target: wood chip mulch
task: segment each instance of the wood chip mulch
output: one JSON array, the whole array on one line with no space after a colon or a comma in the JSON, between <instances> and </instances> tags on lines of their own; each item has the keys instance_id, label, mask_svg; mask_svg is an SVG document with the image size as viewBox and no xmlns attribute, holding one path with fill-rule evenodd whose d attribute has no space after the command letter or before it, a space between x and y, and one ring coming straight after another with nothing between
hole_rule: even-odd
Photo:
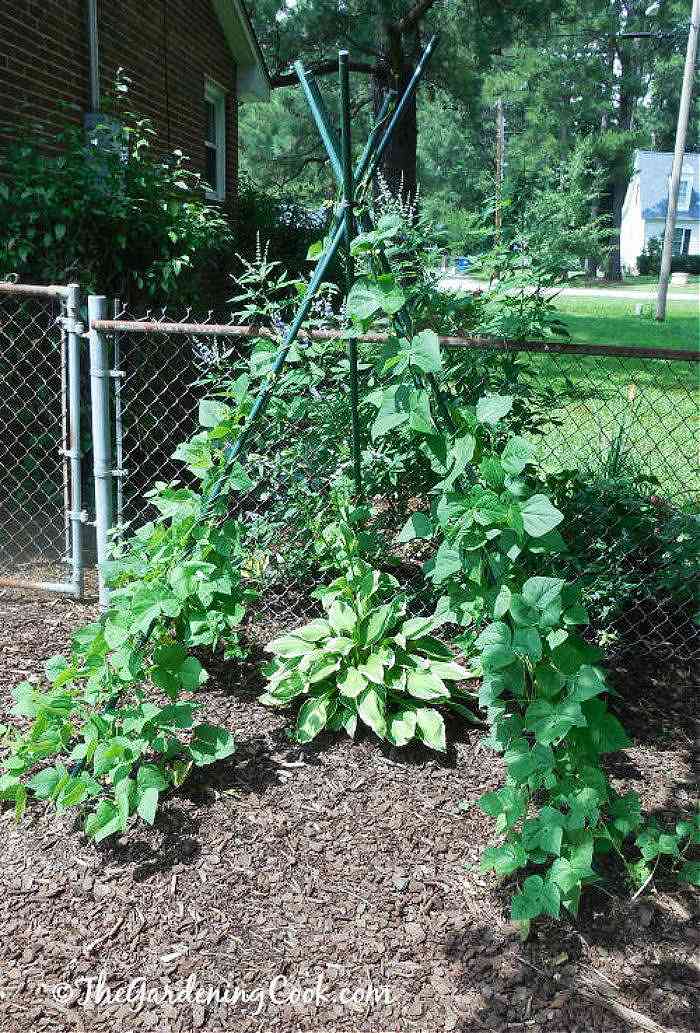
<instances>
[{"instance_id":1,"label":"wood chip mulch","mask_svg":"<svg viewBox=\"0 0 700 1033\"><path fill-rule=\"evenodd\" d=\"M73 817L55 815L36 802L18 827L8 810L0 814L2 853L0 899L0 1029L9 1033L95 1031L334 1033L426 1033L519 1030L529 1033L620 1033L624 1030L698 1030L700 902L690 889L662 883L632 903L614 882L589 892L579 920L542 924L524 944L508 920L508 888L478 870L479 852L493 833L492 822L474 806L479 794L500 784L500 761L480 745L482 729L453 724L446 759L420 750L390 751L371 739L330 738L302 751L285 737L285 716L257 704L259 652L243 665L220 670L202 695L208 717L237 730L238 752L227 761L208 769L168 800L153 829L139 823L123 838L96 846L87 843ZM617 785L639 791L646 807L666 820L688 812L697 794L692 779L694 692L690 673L666 658L663 669L637 659L613 675L623 699L619 709L636 742L610 769ZM0 594L0 688L6 713L14 683L42 670L43 659L65 648L72 630L94 616L94 609L61 599Z\"/></svg>"}]
</instances>

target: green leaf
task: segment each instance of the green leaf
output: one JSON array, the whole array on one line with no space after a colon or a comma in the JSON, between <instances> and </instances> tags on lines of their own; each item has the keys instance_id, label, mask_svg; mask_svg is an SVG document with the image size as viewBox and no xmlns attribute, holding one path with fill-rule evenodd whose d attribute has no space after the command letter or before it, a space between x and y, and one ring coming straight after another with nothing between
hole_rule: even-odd
<instances>
[{"instance_id":1,"label":"green leaf","mask_svg":"<svg viewBox=\"0 0 700 1033\"><path fill-rule=\"evenodd\" d=\"M227 404L215 399L201 399L199 405L199 424L203 427L208 428L212 428L223 422L233 417L233 410Z\"/></svg>"},{"instance_id":2,"label":"green leaf","mask_svg":"<svg viewBox=\"0 0 700 1033\"><path fill-rule=\"evenodd\" d=\"M357 712L360 719L373 730L378 737L383 740L386 736L387 730L384 693L380 689L370 685L357 699Z\"/></svg>"},{"instance_id":3,"label":"green leaf","mask_svg":"<svg viewBox=\"0 0 700 1033\"><path fill-rule=\"evenodd\" d=\"M367 622L364 644L370 646L385 636L395 624L400 615L404 612L401 600L395 599L390 603L385 604L372 611Z\"/></svg>"},{"instance_id":4,"label":"green leaf","mask_svg":"<svg viewBox=\"0 0 700 1033\"><path fill-rule=\"evenodd\" d=\"M299 710L295 733L297 741L301 743L306 743L311 741L325 728L333 709L330 695L327 693L320 696L311 698L305 702Z\"/></svg>"},{"instance_id":5,"label":"green leaf","mask_svg":"<svg viewBox=\"0 0 700 1033\"><path fill-rule=\"evenodd\" d=\"M583 665L572 678L568 698L578 702L584 702L597 696L607 691L607 686L597 669L589 665Z\"/></svg>"},{"instance_id":6,"label":"green leaf","mask_svg":"<svg viewBox=\"0 0 700 1033\"><path fill-rule=\"evenodd\" d=\"M415 698L427 701L443 700L449 697L449 693L441 679L426 670L417 670L408 672L406 687L409 694Z\"/></svg>"},{"instance_id":7,"label":"green leaf","mask_svg":"<svg viewBox=\"0 0 700 1033\"><path fill-rule=\"evenodd\" d=\"M167 778L159 766L155 764L148 763L140 765L137 772L136 779L137 786L141 789L154 788L159 790L163 790L167 788L169 783Z\"/></svg>"},{"instance_id":8,"label":"green leaf","mask_svg":"<svg viewBox=\"0 0 700 1033\"><path fill-rule=\"evenodd\" d=\"M519 506L524 528L527 534L536 538L541 537L555 528L563 519L563 514L553 506L547 496L540 494L535 494Z\"/></svg>"},{"instance_id":9,"label":"green leaf","mask_svg":"<svg viewBox=\"0 0 700 1033\"><path fill-rule=\"evenodd\" d=\"M683 865L678 873L677 877L680 882L688 883L694 886L700 887L700 861L688 861Z\"/></svg>"},{"instance_id":10,"label":"green leaf","mask_svg":"<svg viewBox=\"0 0 700 1033\"><path fill-rule=\"evenodd\" d=\"M154 786L150 786L145 788L140 792L136 811L140 817L149 824L153 825L155 820L159 797L159 790Z\"/></svg>"},{"instance_id":11,"label":"green leaf","mask_svg":"<svg viewBox=\"0 0 700 1033\"><path fill-rule=\"evenodd\" d=\"M422 707L416 709L416 732L419 738L429 747L441 752L446 752L446 743L444 719L435 709Z\"/></svg>"},{"instance_id":12,"label":"green leaf","mask_svg":"<svg viewBox=\"0 0 700 1033\"><path fill-rule=\"evenodd\" d=\"M356 698L367 686L367 679L362 675L358 669L354 667L347 668L344 678L338 680L338 689L341 694L350 698Z\"/></svg>"},{"instance_id":13,"label":"green leaf","mask_svg":"<svg viewBox=\"0 0 700 1033\"><path fill-rule=\"evenodd\" d=\"M101 841L111 835L121 831L122 827L121 817L115 805L110 801L102 801L95 810L87 816L84 825L84 829L87 836L97 842Z\"/></svg>"},{"instance_id":14,"label":"green leaf","mask_svg":"<svg viewBox=\"0 0 700 1033\"><path fill-rule=\"evenodd\" d=\"M514 632L512 648L515 653L528 659L535 665L542 657L542 643L539 635L536 629L531 627L518 627Z\"/></svg>"},{"instance_id":15,"label":"green leaf","mask_svg":"<svg viewBox=\"0 0 700 1033\"><path fill-rule=\"evenodd\" d=\"M622 836L626 836L637 830L641 823L641 801L639 795L633 790L621 796L614 797L608 807L609 815L615 828L620 832Z\"/></svg>"},{"instance_id":16,"label":"green leaf","mask_svg":"<svg viewBox=\"0 0 700 1033\"><path fill-rule=\"evenodd\" d=\"M390 716L387 729L387 739L397 747L401 747L406 745L414 739L417 725L416 708L407 706L399 708Z\"/></svg>"},{"instance_id":17,"label":"green leaf","mask_svg":"<svg viewBox=\"0 0 700 1033\"><path fill-rule=\"evenodd\" d=\"M526 852L519 843L507 843L497 847L488 847L484 850L480 866L482 871L494 870L498 875L509 875L526 865L528 860Z\"/></svg>"},{"instance_id":18,"label":"green leaf","mask_svg":"<svg viewBox=\"0 0 700 1033\"><path fill-rule=\"evenodd\" d=\"M359 277L352 286L347 298L346 308L349 318L364 321L372 318L377 312L382 311L388 315L393 315L403 307L406 301L405 296L391 274L378 277L371 278L365 277Z\"/></svg>"},{"instance_id":19,"label":"green leaf","mask_svg":"<svg viewBox=\"0 0 700 1033\"><path fill-rule=\"evenodd\" d=\"M478 801L478 806L488 815L501 819L503 827L512 827L521 818L525 815L525 805L521 793L512 786L505 786L499 790L483 794Z\"/></svg>"},{"instance_id":20,"label":"green leaf","mask_svg":"<svg viewBox=\"0 0 700 1033\"><path fill-rule=\"evenodd\" d=\"M543 612L550 604L559 597L566 582L562 579L547 577L531 577L523 584L522 594L524 600L529 606Z\"/></svg>"},{"instance_id":21,"label":"green leaf","mask_svg":"<svg viewBox=\"0 0 700 1033\"><path fill-rule=\"evenodd\" d=\"M228 757L236 751L234 736L222 727L205 724L194 726L192 739L189 745L189 753L196 766L204 766Z\"/></svg>"},{"instance_id":22,"label":"green leaf","mask_svg":"<svg viewBox=\"0 0 700 1033\"><path fill-rule=\"evenodd\" d=\"M579 704L565 701L555 704L545 700L536 700L527 709L525 715L525 727L534 733L539 743L546 745L559 741L574 727L582 727L586 725L586 719Z\"/></svg>"},{"instance_id":23,"label":"green leaf","mask_svg":"<svg viewBox=\"0 0 700 1033\"><path fill-rule=\"evenodd\" d=\"M439 337L433 330L424 330L412 338L407 349L411 362L425 372L430 373L438 373L442 367Z\"/></svg>"},{"instance_id":24,"label":"green leaf","mask_svg":"<svg viewBox=\"0 0 700 1033\"><path fill-rule=\"evenodd\" d=\"M38 799L47 799L51 797L58 784L65 775L65 771L55 767L49 767L40 771L27 781L27 788L31 790L35 794Z\"/></svg>"},{"instance_id":25,"label":"green leaf","mask_svg":"<svg viewBox=\"0 0 700 1033\"><path fill-rule=\"evenodd\" d=\"M569 634L562 630L561 637L557 631L548 636L548 642L552 651L551 660L555 667L568 677L575 676L582 666L596 661L599 657L599 651L577 636Z\"/></svg>"},{"instance_id":26,"label":"green leaf","mask_svg":"<svg viewBox=\"0 0 700 1033\"><path fill-rule=\"evenodd\" d=\"M54 655L45 661L44 668L48 681L55 682L59 677L69 666L65 657L61 655Z\"/></svg>"},{"instance_id":27,"label":"green leaf","mask_svg":"<svg viewBox=\"0 0 700 1033\"><path fill-rule=\"evenodd\" d=\"M522 842L525 849L529 852L541 851L548 854L559 855L563 839L563 828L566 823L566 818L562 813L551 807L543 807L536 817L525 822L522 831Z\"/></svg>"},{"instance_id":28,"label":"green leaf","mask_svg":"<svg viewBox=\"0 0 700 1033\"><path fill-rule=\"evenodd\" d=\"M317 647L313 644L313 640L309 640L305 637L303 638L296 634L290 634L279 638L272 641L265 646L265 651L287 658L300 657L306 654L314 652Z\"/></svg>"},{"instance_id":29,"label":"green leaf","mask_svg":"<svg viewBox=\"0 0 700 1033\"><path fill-rule=\"evenodd\" d=\"M632 744L624 728L617 718L609 711L605 702L599 699L592 699L581 705L588 725L588 732L596 750L601 753L608 753L627 748Z\"/></svg>"},{"instance_id":30,"label":"green leaf","mask_svg":"<svg viewBox=\"0 0 700 1033\"><path fill-rule=\"evenodd\" d=\"M404 412L384 413L380 412L373 423L371 429L371 435L372 441L376 441L392 430L408 422L410 417L408 412Z\"/></svg>"},{"instance_id":31,"label":"green leaf","mask_svg":"<svg viewBox=\"0 0 700 1033\"><path fill-rule=\"evenodd\" d=\"M480 398L476 405L476 415L478 423L485 423L494 425L511 411L513 403L513 397L493 394Z\"/></svg>"},{"instance_id":32,"label":"green leaf","mask_svg":"<svg viewBox=\"0 0 700 1033\"><path fill-rule=\"evenodd\" d=\"M532 448L528 441L523 438L518 436L514 436L508 440L500 458L501 465L505 473L513 477L518 476L523 470L527 464L533 462L534 458L534 453Z\"/></svg>"},{"instance_id":33,"label":"green leaf","mask_svg":"<svg viewBox=\"0 0 700 1033\"><path fill-rule=\"evenodd\" d=\"M451 546L447 542L443 542L440 546L435 556L434 565L432 572L432 579L437 584L442 582L452 575L461 571L462 565L459 550Z\"/></svg>"},{"instance_id":34,"label":"green leaf","mask_svg":"<svg viewBox=\"0 0 700 1033\"><path fill-rule=\"evenodd\" d=\"M474 677L474 673L454 661L435 661L431 663L430 670L436 677L445 681L459 681Z\"/></svg>"},{"instance_id":35,"label":"green leaf","mask_svg":"<svg viewBox=\"0 0 700 1033\"><path fill-rule=\"evenodd\" d=\"M341 600L337 600L333 602L328 610L328 621L337 634L341 635L346 632L353 633L358 622L358 618L354 609L346 603Z\"/></svg>"},{"instance_id":36,"label":"green leaf","mask_svg":"<svg viewBox=\"0 0 700 1033\"><path fill-rule=\"evenodd\" d=\"M432 523L429 517L422 513L414 513L407 520L400 533L397 540L400 543L405 543L415 539L427 539L432 537L434 533Z\"/></svg>"},{"instance_id":37,"label":"green leaf","mask_svg":"<svg viewBox=\"0 0 700 1033\"><path fill-rule=\"evenodd\" d=\"M169 705L161 709L150 719L155 727L162 728L177 728L181 729L190 728L193 724L195 705L191 703L181 703Z\"/></svg>"},{"instance_id":38,"label":"green leaf","mask_svg":"<svg viewBox=\"0 0 700 1033\"><path fill-rule=\"evenodd\" d=\"M526 739L520 738L511 743L505 753L504 760L507 767L509 777L519 784L525 782L535 773L551 770L555 763L554 754L550 746L537 743L531 748Z\"/></svg>"},{"instance_id":39,"label":"green leaf","mask_svg":"<svg viewBox=\"0 0 700 1033\"><path fill-rule=\"evenodd\" d=\"M508 624L499 620L488 625L479 635L476 640L475 644L479 649L483 650L493 646L501 646L506 648L510 648L512 641L512 634Z\"/></svg>"},{"instance_id":40,"label":"green leaf","mask_svg":"<svg viewBox=\"0 0 700 1033\"><path fill-rule=\"evenodd\" d=\"M515 921L528 921L536 918L543 914L548 914L558 919L560 913L561 895L558 887L553 880L545 879L537 875L532 875L525 879L521 893L514 896L512 902L511 918Z\"/></svg>"},{"instance_id":41,"label":"green leaf","mask_svg":"<svg viewBox=\"0 0 700 1033\"><path fill-rule=\"evenodd\" d=\"M383 685L385 676L385 658L383 654L377 653L371 653L365 662L359 665L358 671L365 679L378 685Z\"/></svg>"}]
</instances>

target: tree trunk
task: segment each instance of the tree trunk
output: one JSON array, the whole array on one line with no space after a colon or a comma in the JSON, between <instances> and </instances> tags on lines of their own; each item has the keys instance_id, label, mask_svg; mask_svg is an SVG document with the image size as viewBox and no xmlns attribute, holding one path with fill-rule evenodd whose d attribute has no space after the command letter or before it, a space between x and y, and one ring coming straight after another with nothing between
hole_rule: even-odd
<instances>
[{"instance_id":1,"label":"tree trunk","mask_svg":"<svg viewBox=\"0 0 700 1033\"><path fill-rule=\"evenodd\" d=\"M380 170L393 194L400 194L404 198L415 197L417 186L417 108L415 93L406 106L382 159ZM413 74L419 49L418 34L413 33L406 48L406 38L393 31L391 26L385 26L386 33L380 65L386 69L385 73L373 76L374 113L378 114L388 89L397 90L397 98L401 97Z\"/></svg>"},{"instance_id":2,"label":"tree trunk","mask_svg":"<svg viewBox=\"0 0 700 1033\"><path fill-rule=\"evenodd\" d=\"M620 251L620 236L622 213L627 183L623 180L618 179L611 182L610 187L610 220L613 231L612 246L607 260L606 279L612 282L623 282Z\"/></svg>"}]
</instances>

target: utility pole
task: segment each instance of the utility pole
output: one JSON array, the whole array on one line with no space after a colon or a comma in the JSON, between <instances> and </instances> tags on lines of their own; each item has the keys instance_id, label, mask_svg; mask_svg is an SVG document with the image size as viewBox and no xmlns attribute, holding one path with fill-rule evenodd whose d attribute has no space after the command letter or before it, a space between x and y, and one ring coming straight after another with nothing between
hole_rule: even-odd
<instances>
[{"instance_id":1,"label":"utility pole","mask_svg":"<svg viewBox=\"0 0 700 1033\"><path fill-rule=\"evenodd\" d=\"M657 321L664 321L666 314L667 295L671 269L673 239L675 231L678 199L683 163L698 44L698 35L700 28L700 0L693 0L692 9L678 119L665 229L655 316Z\"/></svg>"},{"instance_id":2,"label":"utility pole","mask_svg":"<svg viewBox=\"0 0 700 1033\"><path fill-rule=\"evenodd\" d=\"M496 189L497 193L495 215L496 239L500 243L502 221L502 202L504 175L505 149L505 121L503 100L499 96L496 107Z\"/></svg>"}]
</instances>

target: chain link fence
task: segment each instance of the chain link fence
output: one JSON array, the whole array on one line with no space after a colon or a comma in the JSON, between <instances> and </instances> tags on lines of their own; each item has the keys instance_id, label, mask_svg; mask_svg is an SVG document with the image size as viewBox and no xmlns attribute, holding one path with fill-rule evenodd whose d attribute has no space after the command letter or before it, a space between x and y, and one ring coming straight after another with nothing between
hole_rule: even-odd
<instances>
[{"instance_id":1,"label":"chain link fence","mask_svg":"<svg viewBox=\"0 0 700 1033\"><path fill-rule=\"evenodd\" d=\"M596 621L592 632L612 650L647 650L690 661L700 656L700 633L694 620L700 583L698 358L697 354L595 346L453 342L445 350L451 388L470 402L488 390L514 394L514 428L532 439L554 500L566 515L564 534L568 549L557 564L583 583ZM319 568L319 533L332 516L330 487L339 473L351 474L349 387L342 347L334 340L306 347L286 368L271 405L255 429L245 467L253 486L237 496L232 514L245 521L250 549L248 575L264 592L255 616L270 624L270 633L299 621L315 605L310 593L327 575ZM165 311L136 321L116 305L117 324L108 335L116 523L136 527L154 514L145 494L158 482L189 478L176 448L199 431L198 411L201 398L246 376L254 390L259 356L251 359L251 341L225 325L173 323ZM0 452L5 484L0 512L4 574L57 568L66 555L71 507L66 491L66 386L61 372L64 349L59 297L30 298L2 294L3 373L0 390ZM391 450L373 445L366 437L364 463L375 526L381 530L402 582L425 593L420 542L399 548L394 540L409 511L430 504L414 476L392 466ZM363 345L362 359L370 361L372 345Z\"/></svg>"},{"instance_id":2,"label":"chain link fence","mask_svg":"<svg viewBox=\"0 0 700 1033\"><path fill-rule=\"evenodd\" d=\"M2 491L0 495L0 584L20 587L25 583L75 595L82 594L81 529L83 515L81 510L79 392L79 348L75 288L28 286L0 282L0 469L2 473ZM68 581L66 563L74 567Z\"/></svg>"},{"instance_id":3,"label":"chain link fence","mask_svg":"<svg viewBox=\"0 0 700 1033\"><path fill-rule=\"evenodd\" d=\"M691 659L700 655L700 632L692 617L698 608L700 479L697 464L699 430L697 354L587 346L501 345L482 342L447 348L452 384L469 402L488 389L514 393L517 428L532 439L551 492L566 515L564 535L569 549L558 564L584 583L599 640L613 650L667 650L678 658ZM338 342L324 342L306 350L304 363L288 366L272 404L256 428L245 467L255 486L236 500L234 515L245 521L251 551L250 572L264 591L259 608L273 629L294 624L309 610L311 592L325 577L319 571L318 532L332 516L329 487L340 472L351 473L349 392ZM134 328L113 335L121 375L116 378L117 467L126 471L120 482L118 511L123 521L137 523L150 516L144 493L158 480L183 478L183 463L173 457L178 444L198 431L198 402L213 385L251 373L250 340L202 327L199 333L184 333L164 321L157 330L149 316L149 332ZM420 546L400 549L391 541L405 520L407 508L424 508L430 500L401 495L393 486L388 452L366 441L365 465L375 515L404 582L421 590Z\"/></svg>"}]
</instances>

